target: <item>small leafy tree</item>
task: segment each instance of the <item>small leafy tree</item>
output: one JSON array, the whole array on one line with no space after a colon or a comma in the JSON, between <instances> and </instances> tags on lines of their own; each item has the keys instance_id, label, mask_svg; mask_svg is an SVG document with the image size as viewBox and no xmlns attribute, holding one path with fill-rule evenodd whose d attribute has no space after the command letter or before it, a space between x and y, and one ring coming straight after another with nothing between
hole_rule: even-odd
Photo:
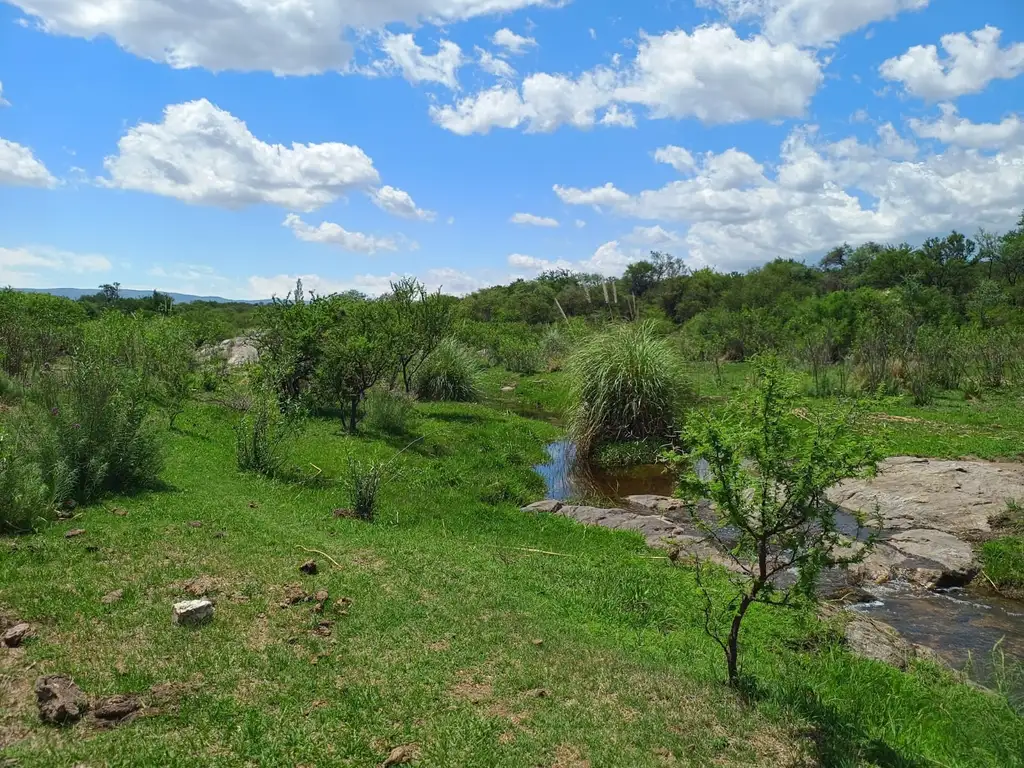
<instances>
[{"instance_id":1,"label":"small leafy tree","mask_svg":"<svg viewBox=\"0 0 1024 768\"><path fill-rule=\"evenodd\" d=\"M317 371L318 384L325 398L345 407L348 412L348 427L350 432L356 432L359 415L359 406L368 391L393 371L395 364L394 340L387 322L388 307L381 301L352 300L348 302L340 314L337 324L329 330L323 340L322 360Z\"/></svg>"},{"instance_id":2,"label":"small leafy tree","mask_svg":"<svg viewBox=\"0 0 1024 768\"><path fill-rule=\"evenodd\" d=\"M435 293L428 293L423 285L414 278L404 278L391 283L392 292L388 299L388 306L391 311L392 339L405 391L410 393L416 373L425 360L451 331L454 304L451 298L441 294L440 289Z\"/></svg>"},{"instance_id":3,"label":"small leafy tree","mask_svg":"<svg viewBox=\"0 0 1024 768\"><path fill-rule=\"evenodd\" d=\"M853 430L853 411L825 412L799 419L791 411L795 395L794 378L774 356L755 359L758 380L739 405L724 412L707 412L690 420L685 439L691 449L686 455L670 454L671 461L688 468L680 478L679 495L690 501L711 500L717 518L709 524L694 512L694 521L725 550L733 565L727 600L716 600L717 592L705 577L703 563L697 562L698 581L705 599L705 629L725 653L729 683L736 687L739 682L739 639L744 618L754 603L781 606L801 597L813 599L817 579L824 568L856 562L863 558L874 538L867 537L865 546L851 547L848 539L837 529L835 510L825 497L826 490L842 480L871 473L877 464L872 445ZM779 579L795 569L798 576L788 587ZM726 530L736 533L727 545L722 541ZM696 465L706 465L706 472L697 473Z\"/></svg>"}]
</instances>

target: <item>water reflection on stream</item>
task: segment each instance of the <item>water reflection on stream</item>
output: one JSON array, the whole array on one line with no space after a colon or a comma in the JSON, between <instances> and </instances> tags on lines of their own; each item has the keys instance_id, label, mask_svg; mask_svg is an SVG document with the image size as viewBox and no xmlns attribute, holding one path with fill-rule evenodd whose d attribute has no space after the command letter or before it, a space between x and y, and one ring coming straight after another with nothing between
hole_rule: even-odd
<instances>
[{"instance_id":1,"label":"water reflection on stream","mask_svg":"<svg viewBox=\"0 0 1024 768\"><path fill-rule=\"evenodd\" d=\"M993 650L997 645L1010 661L1024 662L1024 603L976 593L971 590L952 589L940 592L924 592L900 581L872 587L868 590L876 599L852 609L880 619L893 627L909 640L932 649L955 668L967 668L972 678L987 685L994 683ZM576 501L601 506L627 506L626 496L646 494L672 496L674 489L674 479L665 467L657 465L643 466L618 471L579 467L575 464L574 447L568 440L548 445L549 462L535 467L547 485L547 498ZM853 536L857 527L853 516L839 509L840 528ZM1024 696L1024 681L1017 681L1015 688Z\"/></svg>"}]
</instances>

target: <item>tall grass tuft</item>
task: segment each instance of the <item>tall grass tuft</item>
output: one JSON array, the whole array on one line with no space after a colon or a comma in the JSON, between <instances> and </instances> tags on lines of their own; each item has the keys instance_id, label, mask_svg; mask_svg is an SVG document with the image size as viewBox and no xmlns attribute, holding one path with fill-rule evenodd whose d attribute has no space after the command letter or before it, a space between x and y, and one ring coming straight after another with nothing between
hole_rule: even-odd
<instances>
[{"instance_id":1,"label":"tall grass tuft","mask_svg":"<svg viewBox=\"0 0 1024 768\"><path fill-rule=\"evenodd\" d=\"M264 393L254 395L251 405L235 427L236 443L236 461L239 470L273 477L279 475L285 464L285 443L291 435L293 425L281 411L275 400Z\"/></svg>"},{"instance_id":2,"label":"tall grass tuft","mask_svg":"<svg viewBox=\"0 0 1024 768\"><path fill-rule=\"evenodd\" d=\"M438 347L427 359L417 373L414 383L415 392L421 400L436 401L471 402L478 400L481 394L481 366L478 357L454 340L449 339L441 343Z\"/></svg>"},{"instance_id":3,"label":"tall grass tuft","mask_svg":"<svg viewBox=\"0 0 1024 768\"><path fill-rule=\"evenodd\" d=\"M364 462L351 457L344 480L351 499L352 509L358 519L368 522L374 522L376 513L377 497L385 478L386 464L377 461Z\"/></svg>"},{"instance_id":4,"label":"tall grass tuft","mask_svg":"<svg viewBox=\"0 0 1024 768\"><path fill-rule=\"evenodd\" d=\"M590 338L568 359L566 368L569 382L568 432L577 447L577 457L590 458L598 448L609 443L669 439L675 435L682 424L683 410L689 398L689 387L685 381L681 363L668 341L657 336L651 323L618 325Z\"/></svg>"},{"instance_id":5,"label":"tall grass tuft","mask_svg":"<svg viewBox=\"0 0 1024 768\"><path fill-rule=\"evenodd\" d=\"M365 412L363 424L373 430L379 432L392 435L402 435L407 433L409 429L409 422L413 419L415 412L413 404L410 398L401 392L378 389L370 392L367 396L365 402Z\"/></svg>"},{"instance_id":6,"label":"tall grass tuft","mask_svg":"<svg viewBox=\"0 0 1024 768\"><path fill-rule=\"evenodd\" d=\"M58 495L57 502L72 500L88 504L107 492L130 492L155 486L162 467L161 450L150 421L148 404L133 380L118 369L85 361L72 364L67 370L45 374L40 381L40 398L46 410L39 426L38 458L45 482Z\"/></svg>"},{"instance_id":7,"label":"tall grass tuft","mask_svg":"<svg viewBox=\"0 0 1024 768\"><path fill-rule=\"evenodd\" d=\"M0 430L0 533L19 533L31 531L52 514L55 505L54 490L46 483L39 466L29 458L13 434L7 434Z\"/></svg>"}]
</instances>

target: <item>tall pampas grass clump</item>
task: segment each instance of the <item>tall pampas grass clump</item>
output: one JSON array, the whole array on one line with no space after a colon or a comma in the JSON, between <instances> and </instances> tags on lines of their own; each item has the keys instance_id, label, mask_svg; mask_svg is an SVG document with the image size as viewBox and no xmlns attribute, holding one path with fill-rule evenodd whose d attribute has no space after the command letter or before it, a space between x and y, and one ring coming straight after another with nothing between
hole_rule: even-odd
<instances>
[{"instance_id":1,"label":"tall pampas grass clump","mask_svg":"<svg viewBox=\"0 0 1024 768\"><path fill-rule=\"evenodd\" d=\"M681 361L669 342L657 335L652 323L617 325L587 339L567 360L566 369L569 384L568 431L580 458L590 458L600 446L614 443L674 439L682 425L683 414L691 392L685 378Z\"/></svg>"}]
</instances>

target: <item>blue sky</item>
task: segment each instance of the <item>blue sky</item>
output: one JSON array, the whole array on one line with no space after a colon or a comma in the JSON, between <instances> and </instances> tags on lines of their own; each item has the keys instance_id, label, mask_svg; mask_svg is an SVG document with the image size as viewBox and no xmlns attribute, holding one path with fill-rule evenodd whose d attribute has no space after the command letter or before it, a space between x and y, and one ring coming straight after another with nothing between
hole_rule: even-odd
<instances>
[{"instance_id":1,"label":"blue sky","mask_svg":"<svg viewBox=\"0 0 1024 768\"><path fill-rule=\"evenodd\" d=\"M298 276L318 291L356 289L378 294L394 276L411 273L457 294L557 266L614 274L651 249L668 250L693 265L742 270L781 255L811 261L840 242L916 240L951 229L1008 228L1024 205L1024 31L1020 0L657 0L650 2L502 0L14 0L0 7L0 283L21 287L86 287L117 280L127 287L253 298L285 292Z\"/></svg>"}]
</instances>

